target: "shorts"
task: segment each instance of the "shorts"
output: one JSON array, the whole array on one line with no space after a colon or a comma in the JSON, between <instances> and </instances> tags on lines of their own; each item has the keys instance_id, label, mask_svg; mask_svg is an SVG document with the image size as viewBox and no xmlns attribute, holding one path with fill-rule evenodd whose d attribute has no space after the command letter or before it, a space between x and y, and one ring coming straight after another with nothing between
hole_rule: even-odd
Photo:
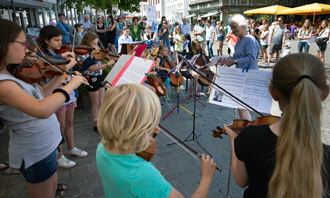
<instances>
[{"instance_id":1,"label":"shorts","mask_svg":"<svg viewBox=\"0 0 330 198\"><path fill-rule=\"evenodd\" d=\"M54 113L59 113L67 110L68 109L76 108L77 106L77 105L76 101L72 101L74 102L64 105L63 105Z\"/></svg>"},{"instance_id":2,"label":"shorts","mask_svg":"<svg viewBox=\"0 0 330 198\"><path fill-rule=\"evenodd\" d=\"M54 175L56 171L58 166L57 157L58 152L57 151L57 147L51 154L42 160L34 164L28 168L24 169L25 164L23 159L20 169L20 171L23 175L25 179L28 183L35 184L43 182L47 180Z\"/></svg>"},{"instance_id":3,"label":"shorts","mask_svg":"<svg viewBox=\"0 0 330 198\"><path fill-rule=\"evenodd\" d=\"M171 50L170 41L168 40L161 39L164 41L164 46L165 44L168 48L168 50Z\"/></svg>"},{"instance_id":4,"label":"shorts","mask_svg":"<svg viewBox=\"0 0 330 198\"><path fill-rule=\"evenodd\" d=\"M222 37L217 37L217 40L220 41L224 41L224 36L220 36Z\"/></svg>"},{"instance_id":5,"label":"shorts","mask_svg":"<svg viewBox=\"0 0 330 198\"><path fill-rule=\"evenodd\" d=\"M282 45L276 44L271 44L268 49L269 49L269 53L274 54L275 52L278 53L280 53L278 52L282 49Z\"/></svg>"},{"instance_id":6,"label":"shorts","mask_svg":"<svg viewBox=\"0 0 330 198\"><path fill-rule=\"evenodd\" d=\"M88 91L91 92L97 91L101 88L105 86L102 83L104 79L103 79L102 75L98 75L100 76L89 76L90 78L90 80L88 80L89 84L93 87L91 88L89 85L87 88Z\"/></svg>"},{"instance_id":7,"label":"shorts","mask_svg":"<svg viewBox=\"0 0 330 198\"><path fill-rule=\"evenodd\" d=\"M268 48L268 45L260 45L261 48Z\"/></svg>"}]
</instances>

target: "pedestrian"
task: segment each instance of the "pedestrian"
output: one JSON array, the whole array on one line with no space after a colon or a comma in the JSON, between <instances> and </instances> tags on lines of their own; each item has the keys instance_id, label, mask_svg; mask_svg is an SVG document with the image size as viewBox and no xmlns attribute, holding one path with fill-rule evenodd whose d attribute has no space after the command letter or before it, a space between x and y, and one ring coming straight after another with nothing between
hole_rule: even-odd
<instances>
[{"instance_id":1,"label":"pedestrian","mask_svg":"<svg viewBox=\"0 0 330 198\"><path fill-rule=\"evenodd\" d=\"M239 37L234 34L231 29L230 29L227 35L226 36L226 41L228 45L228 57L231 57L231 53L233 55L235 52L235 46L239 38Z\"/></svg>"},{"instance_id":2,"label":"pedestrian","mask_svg":"<svg viewBox=\"0 0 330 198\"><path fill-rule=\"evenodd\" d=\"M323 20L317 30L317 34L316 39L325 39L326 42L324 42L320 45L317 45L317 56L323 63L325 62L324 55L327 48L327 42L329 39L330 32L329 29L328 24L326 20Z\"/></svg>"},{"instance_id":3,"label":"pedestrian","mask_svg":"<svg viewBox=\"0 0 330 198\"><path fill-rule=\"evenodd\" d=\"M50 19L48 26L49 25L56 26L56 23L52 20L54 19Z\"/></svg>"},{"instance_id":4,"label":"pedestrian","mask_svg":"<svg viewBox=\"0 0 330 198\"><path fill-rule=\"evenodd\" d=\"M75 40L75 44L78 45L79 45L83 38L82 34L83 30L83 28L82 24L75 24L74 26L76 33Z\"/></svg>"},{"instance_id":5,"label":"pedestrian","mask_svg":"<svg viewBox=\"0 0 330 198\"><path fill-rule=\"evenodd\" d=\"M275 65L272 72L272 78L269 87L270 94L274 100L278 102L280 110L282 110L281 119L272 125L250 126L242 130L238 135L225 125L224 128L230 138L232 146L232 169L235 180L238 185L245 189L244 194L244 198L277 198L281 197L290 198L316 198L329 197L330 193L330 146L321 143L321 123L322 103L327 97L329 93L329 86L327 83L327 77L324 65L320 60L311 54L303 53L287 55L280 59Z\"/></svg>"},{"instance_id":6,"label":"pedestrian","mask_svg":"<svg viewBox=\"0 0 330 198\"><path fill-rule=\"evenodd\" d=\"M187 23L187 19L186 18L182 18L182 24L180 25L181 29L182 32L185 36L189 51L190 52L192 51L191 42L191 37L190 32L191 34L191 28L190 23Z\"/></svg>"},{"instance_id":7,"label":"pedestrian","mask_svg":"<svg viewBox=\"0 0 330 198\"><path fill-rule=\"evenodd\" d=\"M90 16L89 14L85 14L84 17L84 19L79 22L79 23L83 25L84 29L83 33L82 34L83 36L87 33L92 31L93 29L93 25L90 20Z\"/></svg>"},{"instance_id":8,"label":"pedestrian","mask_svg":"<svg viewBox=\"0 0 330 198\"><path fill-rule=\"evenodd\" d=\"M96 154L97 167L102 181L104 192L106 197L123 197L127 198L134 197L172 197L183 198L184 196L170 184L154 166L153 164L134 154L146 150L153 139L151 133L159 131L158 125L161 115L161 105L155 93L145 86L137 84L123 84L109 88L105 96L105 100L100 111L99 118L99 126L102 139L98 146ZM202 163L201 168L201 179L197 188L191 197L206 198L212 181L216 166L212 159L202 153L201 158Z\"/></svg>"},{"instance_id":9,"label":"pedestrian","mask_svg":"<svg viewBox=\"0 0 330 198\"><path fill-rule=\"evenodd\" d=\"M214 54L213 56L213 46L215 35L215 30L214 26L211 25L211 21L210 20L206 20L206 34L205 36L207 49L208 51L208 56L210 59L213 58Z\"/></svg>"},{"instance_id":10,"label":"pedestrian","mask_svg":"<svg viewBox=\"0 0 330 198\"><path fill-rule=\"evenodd\" d=\"M62 43L66 44L70 44L71 42L70 38L71 34L71 29L67 23L66 22L66 17L63 13L59 13L58 16L59 21L57 22L56 26L62 33Z\"/></svg>"},{"instance_id":11,"label":"pedestrian","mask_svg":"<svg viewBox=\"0 0 330 198\"><path fill-rule=\"evenodd\" d=\"M197 39L200 43L202 48L205 49L206 49L206 27L201 18L199 17L197 20L198 22L199 23L194 26L194 33L195 39Z\"/></svg>"},{"instance_id":12,"label":"pedestrian","mask_svg":"<svg viewBox=\"0 0 330 198\"><path fill-rule=\"evenodd\" d=\"M266 25L263 25L263 29L261 30L262 32L260 36L260 44L262 56L262 62L265 63L266 61L267 55L268 41L269 37L268 24L264 24Z\"/></svg>"},{"instance_id":13,"label":"pedestrian","mask_svg":"<svg viewBox=\"0 0 330 198\"><path fill-rule=\"evenodd\" d=\"M309 52L309 45L308 41L312 36L313 30L311 26L310 20L308 19L306 19L302 28L299 29L298 34L298 40L299 38L298 47L298 51L300 54L303 50L304 48L304 52L307 53Z\"/></svg>"},{"instance_id":14,"label":"pedestrian","mask_svg":"<svg viewBox=\"0 0 330 198\"><path fill-rule=\"evenodd\" d=\"M114 54L118 53L117 52L115 48L115 44L116 32L117 24L112 15L108 15L106 25L105 24L106 29L106 33L107 41L109 48L110 51Z\"/></svg>"},{"instance_id":15,"label":"pedestrian","mask_svg":"<svg viewBox=\"0 0 330 198\"><path fill-rule=\"evenodd\" d=\"M225 36L225 28L223 26L223 21L219 21L215 24L217 24L215 29L216 33L216 35L218 43L218 47L217 52L218 56L221 55L223 55L222 51L223 49L223 44Z\"/></svg>"},{"instance_id":16,"label":"pedestrian","mask_svg":"<svg viewBox=\"0 0 330 198\"><path fill-rule=\"evenodd\" d=\"M126 25L122 18L123 17L118 17L117 22L117 31L118 33L123 31L123 28L127 26Z\"/></svg>"},{"instance_id":17,"label":"pedestrian","mask_svg":"<svg viewBox=\"0 0 330 198\"><path fill-rule=\"evenodd\" d=\"M86 88L88 92L91 102L91 114L93 121L94 126L93 130L98 133L97 124L97 117L101 104L102 104L105 90L103 83L103 78L102 76L103 70L109 67L115 63L112 59L105 63L100 62L102 61L97 61L94 59L95 55L99 52L98 42L99 40L97 35L91 32L88 32L84 37L80 45L84 45L95 49L88 54L84 55L79 55L78 58L79 61L84 60L85 63L88 60L92 60L94 61L90 62L89 66L84 72L85 75L89 76L89 78L88 82L89 82L91 86Z\"/></svg>"},{"instance_id":18,"label":"pedestrian","mask_svg":"<svg viewBox=\"0 0 330 198\"><path fill-rule=\"evenodd\" d=\"M144 30L145 28L145 27L139 24L139 20L138 17L134 17L133 19L133 23L131 26L130 24L131 36L134 42L135 41L142 41L141 34L141 30Z\"/></svg>"},{"instance_id":19,"label":"pedestrian","mask_svg":"<svg viewBox=\"0 0 330 198\"><path fill-rule=\"evenodd\" d=\"M169 38L170 34L171 34L169 26L168 28L168 23L165 19L163 22L162 20L162 25L160 29L158 29L158 35L160 40L163 40L165 46L166 45L168 47L168 51L167 52L169 57L171 54L171 48Z\"/></svg>"},{"instance_id":20,"label":"pedestrian","mask_svg":"<svg viewBox=\"0 0 330 198\"><path fill-rule=\"evenodd\" d=\"M174 30L173 41L175 43L174 50L175 55L174 53L176 63L179 63L178 57L178 53L183 51L183 44L185 41L186 40L184 35L181 30L180 26L178 26L180 25L176 26Z\"/></svg>"},{"instance_id":21,"label":"pedestrian","mask_svg":"<svg viewBox=\"0 0 330 198\"><path fill-rule=\"evenodd\" d=\"M54 113L64 102L69 100L69 93L73 92L81 83L88 84L85 78L76 75L69 83L60 89L56 89L60 83L63 76L55 76L44 88L35 83L28 83L13 76L16 65L22 62L28 47L26 43L26 36L23 30L16 23L4 19L0 19L0 34L3 40L0 44L0 55L0 72L0 120L8 129L13 131L10 136L9 151L9 162L11 167L19 168L25 179L27 184L28 196L32 198L42 197L49 198L65 196L65 191L56 191L57 187L57 152L58 146L61 140L60 126ZM75 59L70 59L69 66L64 68L69 69L75 64ZM61 187L66 188L62 184Z\"/></svg>"},{"instance_id":22,"label":"pedestrian","mask_svg":"<svg viewBox=\"0 0 330 198\"><path fill-rule=\"evenodd\" d=\"M268 44L269 48L268 47L269 51L268 60L265 66L268 67L270 66L270 61L274 53L275 55L275 62L277 62L279 57L279 53L282 48L283 44L285 44L286 36L286 32L287 30L285 26L283 25L284 19L281 15L278 19L278 21L275 21L275 25L271 32L270 33Z\"/></svg>"},{"instance_id":23,"label":"pedestrian","mask_svg":"<svg viewBox=\"0 0 330 198\"><path fill-rule=\"evenodd\" d=\"M258 57L260 48L258 43L252 35L248 35L248 24L244 16L238 14L231 17L230 22L232 33L239 37L239 39L235 46L235 52L231 58L225 58L221 60L220 65L224 65L229 66L234 65L238 68L245 70L252 69L258 69L257 59ZM241 119L251 120L251 115L247 110L239 109L238 112Z\"/></svg>"},{"instance_id":24,"label":"pedestrian","mask_svg":"<svg viewBox=\"0 0 330 198\"><path fill-rule=\"evenodd\" d=\"M99 38L100 43L101 43L100 45L102 49L106 49L108 46L106 33L107 31L105 24L102 17L98 17L97 20L97 25L96 23L94 30L95 28L94 32L95 31Z\"/></svg>"}]
</instances>

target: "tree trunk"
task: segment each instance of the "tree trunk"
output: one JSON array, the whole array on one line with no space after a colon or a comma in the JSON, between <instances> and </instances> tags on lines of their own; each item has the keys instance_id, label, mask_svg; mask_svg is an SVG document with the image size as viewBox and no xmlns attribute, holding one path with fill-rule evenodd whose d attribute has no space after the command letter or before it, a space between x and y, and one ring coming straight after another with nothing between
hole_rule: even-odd
<instances>
[{"instance_id":1,"label":"tree trunk","mask_svg":"<svg viewBox=\"0 0 330 198\"><path fill-rule=\"evenodd\" d=\"M61 0L57 0L57 5L56 3L57 8L57 12L60 13L61 13L61 5L60 7L61 3Z\"/></svg>"}]
</instances>

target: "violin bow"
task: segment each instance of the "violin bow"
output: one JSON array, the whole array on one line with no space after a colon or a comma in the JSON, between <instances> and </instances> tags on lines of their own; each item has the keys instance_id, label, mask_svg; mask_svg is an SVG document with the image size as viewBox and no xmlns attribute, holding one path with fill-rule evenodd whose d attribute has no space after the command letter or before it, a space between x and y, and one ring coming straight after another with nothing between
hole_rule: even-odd
<instances>
[{"instance_id":1,"label":"violin bow","mask_svg":"<svg viewBox=\"0 0 330 198\"><path fill-rule=\"evenodd\" d=\"M201 153L200 155L197 151L194 150L186 144L181 140L174 135L170 132L164 127L160 124L157 125L160 127L160 131L161 131L168 137L177 144L183 149L186 151L196 159L199 161L201 161L201 159L196 156L197 154L200 158L201 157ZM217 170L221 172L222 170L220 168L216 167ZM196 155L192 154L195 153ZM185 146L182 146L183 145ZM187 150L188 149L190 150ZM191 153L192 152L194 153Z\"/></svg>"},{"instance_id":2,"label":"violin bow","mask_svg":"<svg viewBox=\"0 0 330 198\"><path fill-rule=\"evenodd\" d=\"M100 38L98 41L102 49L105 50L105 49L101 41L100 42ZM111 60L112 60L109 56L107 52L106 54L110 61Z\"/></svg>"},{"instance_id":3,"label":"violin bow","mask_svg":"<svg viewBox=\"0 0 330 198\"><path fill-rule=\"evenodd\" d=\"M72 46L71 49L72 47L72 52L74 52L75 44L76 30L76 28L74 28L74 32L73 39ZM77 43L77 45L78 45L78 44Z\"/></svg>"},{"instance_id":4,"label":"violin bow","mask_svg":"<svg viewBox=\"0 0 330 198\"><path fill-rule=\"evenodd\" d=\"M34 37L31 39L33 41L37 48L44 57L45 57L45 52L43 52L43 51L37 43L35 39L33 39ZM28 50L32 52L29 48Z\"/></svg>"},{"instance_id":5,"label":"violin bow","mask_svg":"<svg viewBox=\"0 0 330 198\"><path fill-rule=\"evenodd\" d=\"M205 74L197 69L191 65L189 61L180 54L178 54L187 65L187 68L189 68L193 70L198 74L202 76L211 84L215 86L221 90L222 90L221 92L225 93L231 96L231 99L236 102L243 107L250 111L252 111L260 115L261 116L263 116L263 114L258 111L254 108L247 104L243 101L238 98L223 88L211 80L207 78Z\"/></svg>"}]
</instances>

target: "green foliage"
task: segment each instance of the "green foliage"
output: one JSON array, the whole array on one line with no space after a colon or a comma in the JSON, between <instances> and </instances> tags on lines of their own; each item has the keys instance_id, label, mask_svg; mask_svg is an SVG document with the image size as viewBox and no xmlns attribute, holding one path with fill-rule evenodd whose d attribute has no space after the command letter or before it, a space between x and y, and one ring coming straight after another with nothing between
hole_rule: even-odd
<instances>
[{"instance_id":1,"label":"green foliage","mask_svg":"<svg viewBox=\"0 0 330 198\"><path fill-rule=\"evenodd\" d=\"M140 5L139 7L140 0L64 0L64 3L61 5L65 5L71 8L75 7L76 8L78 13L82 13L84 7L89 6L96 9L103 10L108 9L106 10L111 10L111 6L118 5L118 9L120 10L124 10L130 12L136 12L140 11Z\"/></svg>"},{"instance_id":2,"label":"green foliage","mask_svg":"<svg viewBox=\"0 0 330 198\"><path fill-rule=\"evenodd\" d=\"M273 16L274 15L264 15L260 17L255 21L261 22L259 21L266 20L268 21L266 22L270 22Z\"/></svg>"}]
</instances>

